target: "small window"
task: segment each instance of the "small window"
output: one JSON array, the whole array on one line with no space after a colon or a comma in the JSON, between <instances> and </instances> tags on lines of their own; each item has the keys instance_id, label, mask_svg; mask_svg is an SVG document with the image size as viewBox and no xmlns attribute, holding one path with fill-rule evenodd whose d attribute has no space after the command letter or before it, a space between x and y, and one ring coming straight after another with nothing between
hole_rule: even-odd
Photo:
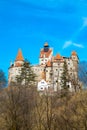
<instances>
[{"instance_id":1,"label":"small window","mask_svg":"<svg viewBox=\"0 0 87 130\"><path fill-rule=\"evenodd\" d=\"M75 59L75 57L72 58Z\"/></svg>"},{"instance_id":2,"label":"small window","mask_svg":"<svg viewBox=\"0 0 87 130\"><path fill-rule=\"evenodd\" d=\"M43 84L44 84L44 82L40 82Z\"/></svg>"},{"instance_id":3,"label":"small window","mask_svg":"<svg viewBox=\"0 0 87 130\"><path fill-rule=\"evenodd\" d=\"M69 85L66 86L69 88Z\"/></svg>"}]
</instances>

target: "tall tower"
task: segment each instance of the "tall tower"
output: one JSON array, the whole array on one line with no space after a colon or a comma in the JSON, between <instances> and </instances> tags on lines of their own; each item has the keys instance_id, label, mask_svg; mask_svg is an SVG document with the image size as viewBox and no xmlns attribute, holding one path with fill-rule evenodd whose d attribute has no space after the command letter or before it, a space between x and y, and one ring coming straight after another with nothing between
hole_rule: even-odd
<instances>
[{"instance_id":1,"label":"tall tower","mask_svg":"<svg viewBox=\"0 0 87 130\"><path fill-rule=\"evenodd\" d=\"M77 54L74 50L73 52L72 50L71 57L73 64L73 73L76 79L78 78L78 67L79 59Z\"/></svg>"},{"instance_id":2,"label":"tall tower","mask_svg":"<svg viewBox=\"0 0 87 130\"><path fill-rule=\"evenodd\" d=\"M40 52L39 63L40 65L44 65L50 60L51 60L53 52L52 48L49 48L49 46L47 42L45 42L44 46L41 50Z\"/></svg>"},{"instance_id":3,"label":"tall tower","mask_svg":"<svg viewBox=\"0 0 87 130\"><path fill-rule=\"evenodd\" d=\"M16 76L19 75L20 75L21 68L24 62L24 60L21 49L19 49L18 52L17 56L13 64L12 62L9 68L9 73L8 80L8 84L10 84L12 82L16 82Z\"/></svg>"},{"instance_id":4,"label":"tall tower","mask_svg":"<svg viewBox=\"0 0 87 130\"><path fill-rule=\"evenodd\" d=\"M74 65L76 70L78 70L78 65L79 59L77 53L74 51L72 51L71 56L73 62L73 66Z\"/></svg>"}]
</instances>

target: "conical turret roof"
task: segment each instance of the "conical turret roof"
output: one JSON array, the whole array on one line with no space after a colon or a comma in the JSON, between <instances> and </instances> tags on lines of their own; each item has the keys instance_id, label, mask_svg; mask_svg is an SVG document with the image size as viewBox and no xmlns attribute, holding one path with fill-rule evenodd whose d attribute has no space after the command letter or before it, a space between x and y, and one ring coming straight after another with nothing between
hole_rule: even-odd
<instances>
[{"instance_id":1,"label":"conical turret roof","mask_svg":"<svg viewBox=\"0 0 87 130\"><path fill-rule=\"evenodd\" d=\"M77 55L76 51L72 51L72 55L75 56Z\"/></svg>"},{"instance_id":2,"label":"conical turret roof","mask_svg":"<svg viewBox=\"0 0 87 130\"><path fill-rule=\"evenodd\" d=\"M61 59L61 55L58 53L55 58L56 60Z\"/></svg>"},{"instance_id":3,"label":"conical turret roof","mask_svg":"<svg viewBox=\"0 0 87 130\"><path fill-rule=\"evenodd\" d=\"M16 59L16 61L23 61L24 60L21 49L19 49L18 52Z\"/></svg>"}]
</instances>

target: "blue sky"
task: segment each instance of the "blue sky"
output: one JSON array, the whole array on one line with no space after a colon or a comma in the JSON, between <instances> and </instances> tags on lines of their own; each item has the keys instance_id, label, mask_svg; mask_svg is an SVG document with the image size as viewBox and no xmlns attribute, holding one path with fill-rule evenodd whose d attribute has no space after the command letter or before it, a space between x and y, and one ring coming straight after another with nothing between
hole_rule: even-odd
<instances>
[{"instance_id":1,"label":"blue sky","mask_svg":"<svg viewBox=\"0 0 87 130\"><path fill-rule=\"evenodd\" d=\"M0 0L0 68L5 72L7 77L8 70L10 63L10 61L14 61L16 57L19 48L21 48L23 53L23 56L29 60L32 64L37 63L38 63L39 54L40 48L42 48L45 41L47 41L48 42L50 46L54 48L54 55L57 53L61 53L61 55L70 56L72 50L76 50L81 61L86 60L87 60L87 0L35 0Z\"/></svg>"}]
</instances>

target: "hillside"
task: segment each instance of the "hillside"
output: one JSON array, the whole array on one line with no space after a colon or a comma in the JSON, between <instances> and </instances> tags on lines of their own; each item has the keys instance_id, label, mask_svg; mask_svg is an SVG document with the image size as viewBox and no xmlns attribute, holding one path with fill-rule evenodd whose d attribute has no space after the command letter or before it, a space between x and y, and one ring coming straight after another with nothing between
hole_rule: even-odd
<instances>
[{"instance_id":1,"label":"hillside","mask_svg":"<svg viewBox=\"0 0 87 130\"><path fill-rule=\"evenodd\" d=\"M87 85L87 61L81 61L79 64L79 73L78 73L80 81L82 81L85 88Z\"/></svg>"}]
</instances>

